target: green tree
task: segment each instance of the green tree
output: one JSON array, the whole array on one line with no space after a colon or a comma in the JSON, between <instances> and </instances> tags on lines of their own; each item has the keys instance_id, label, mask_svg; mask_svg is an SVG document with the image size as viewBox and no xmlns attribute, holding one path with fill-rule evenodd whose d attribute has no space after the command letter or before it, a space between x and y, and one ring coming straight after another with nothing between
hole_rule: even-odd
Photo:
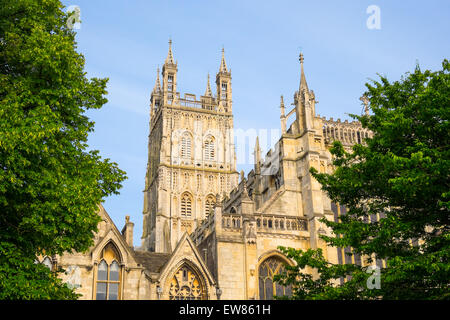
<instances>
[{"instance_id":1,"label":"green tree","mask_svg":"<svg viewBox=\"0 0 450 320\"><path fill-rule=\"evenodd\" d=\"M117 193L126 174L118 168L117 164L101 158L97 150L88 151L87 139L95 124L85 115L86 110L101 108L105 101L107 79L87 78L84 69L84 56L76 51L75 32L67 26L68 15L63 10L63 5L58 0L0 0L0 299L69 299L76 298L75 294L52 273L43 266L34 263L36 255L52 255L75 251L83 251L93 244L93 235L99 221L98 206L106 196Z\"/></svg>"},{"instance_id":2,"label":"green tree","mask_svg":"<svg viewBox=\"0 0 450 320\"><path fill-rule=\"evenodd\" d=\"M294 283L294 299L364 299L371 298L394 299L450 299L450 236L449 232L450 192L450 139L449 135L450 91L450 64L444 59L441 70L434 72L427 70L422 72L417 65L414 72L405 74L400 81L390 82L382 75L379 80L366 84L372 116L352 116L373 132L373 137L365 140L365 144L355 144L351 152L347 152L340 142L335 142L331 150L335 170L333 174L321 174L311 168L311 174L320 182L332 201L346 206L348 211L339 222L322 220L334 233L333 237L322 236L328 245L341 248L352 247L354 252L367 258L367 263L372 264L372 258L386 259L387 267L381 269L381 289L370 289L366 286L369 275L367 268L351 265L336 266L325 261L320 250L305 251L281 248L288 256L297 262L299 266L288 268L286 273L276 279L281 283ZM314 278L301 274L306 266L318 272ZM347 283L339 284L336 280L349 275ZM381 218L372 220L377 214Z\"/></svg>"}]
</instances>

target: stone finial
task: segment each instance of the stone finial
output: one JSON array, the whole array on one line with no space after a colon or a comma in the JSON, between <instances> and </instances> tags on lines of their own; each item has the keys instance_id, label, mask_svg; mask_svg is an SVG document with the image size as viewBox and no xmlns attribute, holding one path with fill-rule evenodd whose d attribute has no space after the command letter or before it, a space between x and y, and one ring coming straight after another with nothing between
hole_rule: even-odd
<instances>
[{"instance_id":1,"label":"stone finial","mask_svg":"<svg viewBox=\"0 0 450 320\"><path fill-rule=\"evenodd\" d=\"M241 181L244 181L245 176L244 178L244 172L242 169L240 172L240 177Z\"/></svg>"},{"instance_id":2,"label":"stone finial","mask_svg":"<svg viewBox=\"0 0 450 320\"><path fill-rule=\"evenodd\" d=\"M130 247L133 247L133 235L134 223L130 222L130 216L126 215L128 216L125 216L125 225L122 230L122 235L123 235L126 242Z\"/></svg>"},{"instance_id":3,"label":"stone finial","mask_svg":"<svg viewBox=\"0 0 450 320\"><path fill-rule=\"evenodd\" d=\"M243 191L242 195L244 199L250 199L248 192L247 182L245 179L243 182Z\"/></svg>"},{"instance_id":4,"label":"stone finial","mask_svg":"<svg viewBox=\"0 0 450 320\"><path fill-rule=\"evenodd\" d=\"M364 94L358 99L363 102L364 106L364 109L365 115L369 115L369 107L368 109L369 100L366 94Z\"/></svg>"},{"instance_id":5,"label":"stone finial","mask_svg":"<svg viewBox=\"0 0 450 320\"><path fill-rule=\"evenodd\" d=\"M280 100L280 118L282 134L286 133L286 121L285 110L284 99L283 95L281 95Z\"/></svg>"}]
</instances>

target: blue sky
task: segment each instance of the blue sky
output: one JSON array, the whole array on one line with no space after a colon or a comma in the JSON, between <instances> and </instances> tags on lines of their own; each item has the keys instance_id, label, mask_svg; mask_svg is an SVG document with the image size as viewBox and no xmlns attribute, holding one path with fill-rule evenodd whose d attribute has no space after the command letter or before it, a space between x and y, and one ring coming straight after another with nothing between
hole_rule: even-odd
<instances>
[{"instance_id":1,"label":"blue sky","mask_svg":"<svg viewBox=\"0 0 450 320\"><path fill-rule=\"evenodd\" d=\"M286 106L293 102L293 95L299 84L300 68L298 57L300 50L304 53L304 66L309 88L314 90L317 101L316 112L322 116L349 119L347 113L361 113L362 107L359 98L365 90L365 83L381 74L397 81L405 72L413 70L417 61L422 69L439 70L443 58L449 58L450 4L449 0L409 1L390 0L328 1L247 1L175 0L155 1L70 0L62 2L67 6L78 5L81 11L81 27L77 32L78 49L85 57L88 77L109 77L108 102L102 109L88 112L89 117L95 121L95 132L90 135L89 144L91 148L100 150L102 156L118 163L128 176L119 195L108 197L103 205L120 230L124 224L125 215L129 215L135 224L134 245L141 245L144 177L147 160L147 140L149 132L149 98L155 82L157 66L163 64L167 54L169 37L173 42L174 57L178 62L178 90L181 94L192 93L198 96L205 92L207 73L214 79L219 67L222 47L224 45L227 64L232 73L234 127L244 129L279 129L279 97L283 94ZM377 5L380 10L380 29L369 29L365 23L370 16L365 10L371 5ZM240 164L238 170L250 171L251 164ZM270 145L262 145L265 152Z\"/></svg>"}]
</instances>

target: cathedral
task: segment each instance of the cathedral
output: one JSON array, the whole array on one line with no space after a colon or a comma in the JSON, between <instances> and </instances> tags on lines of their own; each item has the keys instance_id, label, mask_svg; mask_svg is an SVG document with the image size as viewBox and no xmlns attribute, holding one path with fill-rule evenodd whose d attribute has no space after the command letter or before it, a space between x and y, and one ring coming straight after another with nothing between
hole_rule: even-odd
<instances>
[{"instance_id":1,"label":"cathedral","mask_svg":"<svg viewBox=\"0 0 450 320\"><path fill-rule=\"evenodd\" d=\"M254 168L246 175L237 172L233 128L231 71L228 67L223 49L219 69L215 77L216 93L213 94L208 74L205 93L199 96L186 93L182 96L177 91L177 66L170 41L168 53L161 70L157 71L155 87L151 91L148 154L143 204L143 227L140 247L133 244L133 224L127 216L123 227L120 231L100 204L98 213L102 219L89 252L39 258L51 269L61 267L66 270L63 280L86 300L157 300L182 299L193 300L244 299L269 300L275 296L290 295L292 289L272 282L273 275L281 272L286 264L293 264L277 248L281 246L299 249L322 248L325 257L332 263L361 263L361 256L348 254L350 249L327 247L319 235L331 235L327 227L319 221L323 217L336 222L345 211L345 207L332 203L308 170L313 166L320 172L332 173L332 160L329 149L333 140L340 140L347 149L372 134L359 123L329 119L316 115L316 95L308 87L304 70L304 58L300 53L300 78L298 91L293 94L292 110L286 110L283 95L280 100L280 119L281 135L273 148L263 156L257 137L254 148ZM288 118L292 124L287 128Z\"/></svg>"}]
</instances>

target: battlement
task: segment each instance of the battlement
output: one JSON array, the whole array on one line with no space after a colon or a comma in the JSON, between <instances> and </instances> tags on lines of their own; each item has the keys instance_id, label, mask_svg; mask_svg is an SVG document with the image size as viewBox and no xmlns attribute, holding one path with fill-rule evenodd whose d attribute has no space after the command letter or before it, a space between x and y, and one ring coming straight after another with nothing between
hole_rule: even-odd
<instances>
[{"instance_id":1,"label":"battlement","mask_svg":"<svg viewBox=\"0 0 450 320\"><path fill-rule=\"evenodd\" d=\"M334 141L338 140L342 142L343 145L349 146L353 145L357 143L362 143L364 139L373 136L370 130L362 127L361 123L358 121L341 121L341 119L334 120L332 117L329 120L322 116L323 130L323 135L325 139L325 144L330 144Z\"/></svg>"},{"instance_id":2,"label":"battlement","mask_svg":"<svg viewBox=\"0 0 450 320\"><path fill-rule=\"evenodd\" d=\"M185 93L183 98L180 98L180 94L181 93L177 92L174 99L167 99L167 105L194 108L199 108L214 111L218 111L219 103L215 97L203 96L200 97L200 100L197 100L196 95L189 93Z\"/></svg>"}]
</instances>

